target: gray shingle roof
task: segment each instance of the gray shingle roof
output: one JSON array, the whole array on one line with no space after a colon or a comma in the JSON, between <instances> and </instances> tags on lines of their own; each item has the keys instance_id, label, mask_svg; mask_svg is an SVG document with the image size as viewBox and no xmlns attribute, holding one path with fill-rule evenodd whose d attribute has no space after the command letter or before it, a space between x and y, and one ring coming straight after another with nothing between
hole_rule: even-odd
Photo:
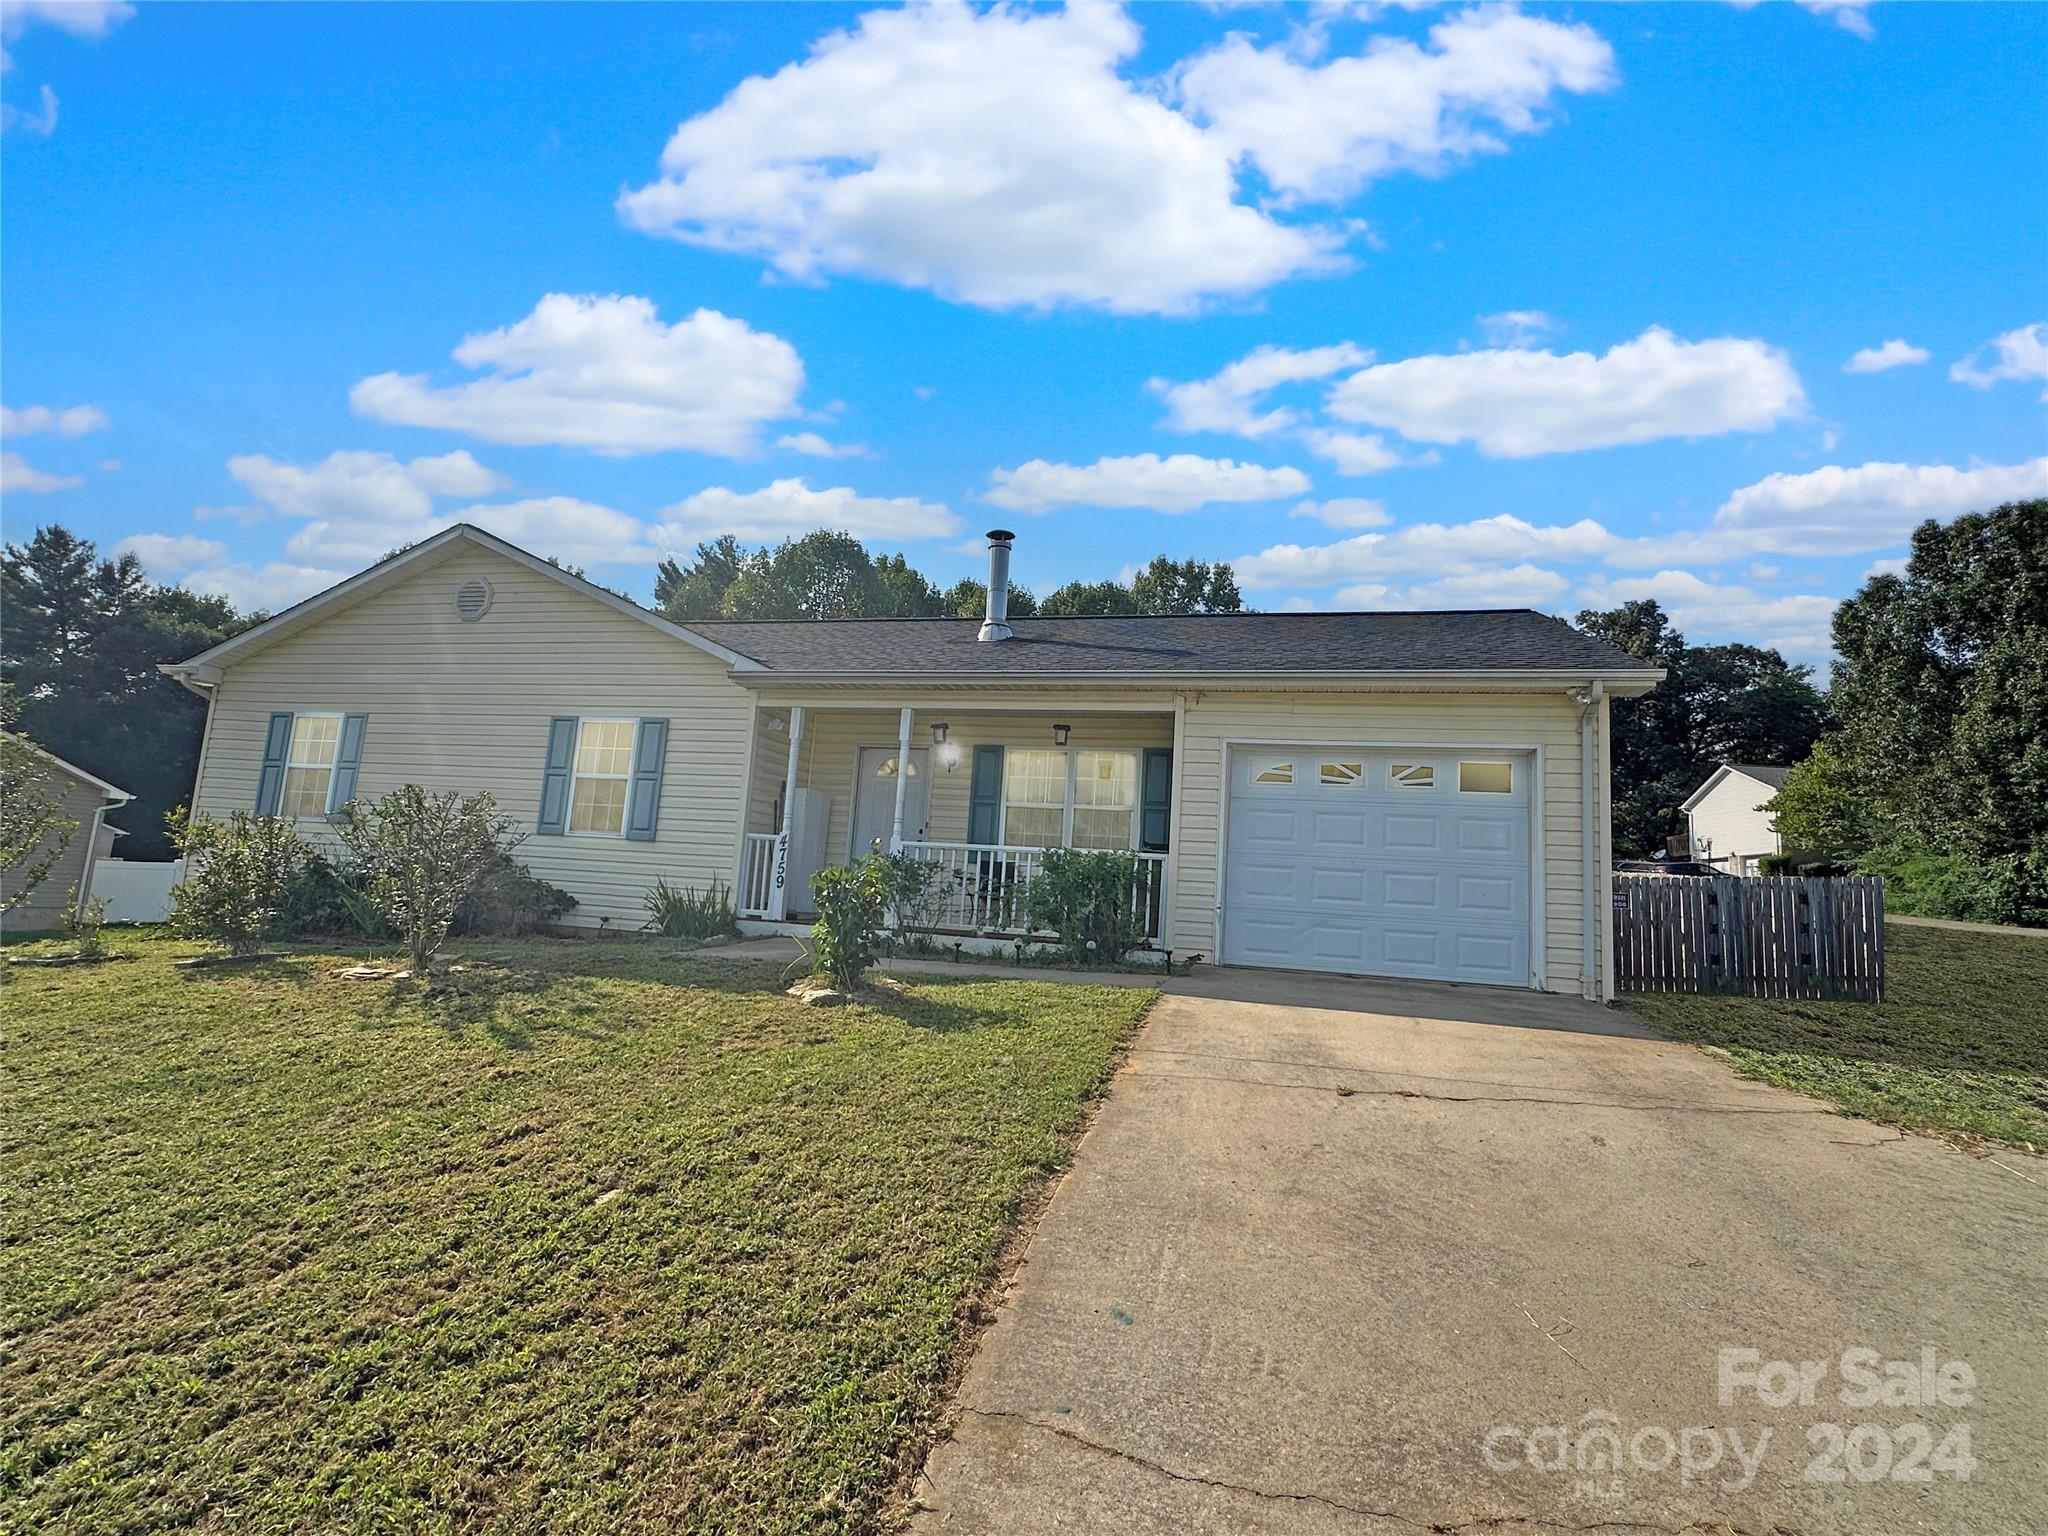
<instances>
[{"instance_id":1,"label":"gray shingle roof","mask_svg":"<svg viewBox=\"0 0 2048 1536\"><path fill-rule=\"evenodd\" d=\"M1654 666L1577 631L1559 619L1525 610L1012 619L1015 639L987 644L976 641L977 620L695 621L686 627L779 673L1036 675L1106 673L1246 673L1474 671L1652 671Z\"/></svg>"},{"instance_id":2,"label":"gray shingle roof","mask_svg":"<svg viewBox=\"0 0 2048 1536\"><path fill-rule=\"evenodd\" d=\"M1764 783L1774 788L1782 788L1790 769L1782 766L1766 766L1731 764L1724 764L1734 771Z\"/></svg>"}]
</instances>

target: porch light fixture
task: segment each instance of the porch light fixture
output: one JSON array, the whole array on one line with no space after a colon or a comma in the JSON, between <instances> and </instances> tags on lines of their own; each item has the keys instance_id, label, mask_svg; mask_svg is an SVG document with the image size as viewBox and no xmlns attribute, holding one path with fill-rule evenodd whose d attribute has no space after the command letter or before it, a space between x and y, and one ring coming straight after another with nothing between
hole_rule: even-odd
<instances>
[{"instance_id":1,"label":"porch light fixture","mask_svg":"<svg viewBox=\"0 0 2048 1536\"><path fill-rule=\"evenodd\" d=\"M949 726L944 722L934 722L929 727L933 745L942 746L947 742Z\"/></svg>"},{"instance_id":2,"label":"porch light fixture","mask_svg":"<svg viewBox=\"0 0 2048 1536\"><path fill-rule=\"evenodd\" d=\"M1068 744L1070 732L1070 725L1063 723L1056 723L1053 727L1053 733L1055 744L1059 746L1064 746Z\"/></svg>"}]
</instances>

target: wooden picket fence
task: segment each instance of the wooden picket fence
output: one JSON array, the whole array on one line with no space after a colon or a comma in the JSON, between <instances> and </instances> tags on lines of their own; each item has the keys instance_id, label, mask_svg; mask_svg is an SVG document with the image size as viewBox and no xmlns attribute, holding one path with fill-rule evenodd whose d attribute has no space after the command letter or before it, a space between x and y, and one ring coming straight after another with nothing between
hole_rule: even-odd
<instances>
[{"instance_id":1,"label":"wooden picket fence","mask_svg":"<svg viewBox=\"0 0 2048 1536\"><path fill-rule=\"evenodd\" d=\"M1700 877L1618 874L1614 877L1617 981L1621 991L1734 993L1777 998L1882 1001L1884 975L1884 901L1881 877Z\"/></svg>"}]
</instances>

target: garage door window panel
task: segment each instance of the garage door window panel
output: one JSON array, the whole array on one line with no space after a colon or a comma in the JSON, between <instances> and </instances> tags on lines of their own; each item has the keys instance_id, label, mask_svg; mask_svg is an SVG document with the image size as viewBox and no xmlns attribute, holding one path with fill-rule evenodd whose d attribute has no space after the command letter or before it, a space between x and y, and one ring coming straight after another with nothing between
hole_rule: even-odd
<instances>
[{"instance_id":1,"label":"garage door window panel","mask_svg":"<svg viewBox=\"0 0 2048 1536\"><path fill-rule=\"evenodd\" d=\"M1432 790L1435 786L1435 768L1433 764L1422 764L1395 762L1389 764L1389 788L1396 790Z\"/></svg>"},{"instance_id":2,"label":"garage door window panel","mask_svg":"<svg viewBox=\"0 0 2048 1536\"><path fill-rule=\"evenodd\" d=\"M1458 787L1461 794L1513 794L1514 778L1513 764L1508 762L1466 760L1458 764Z\"/></svg>"}]
</instances>

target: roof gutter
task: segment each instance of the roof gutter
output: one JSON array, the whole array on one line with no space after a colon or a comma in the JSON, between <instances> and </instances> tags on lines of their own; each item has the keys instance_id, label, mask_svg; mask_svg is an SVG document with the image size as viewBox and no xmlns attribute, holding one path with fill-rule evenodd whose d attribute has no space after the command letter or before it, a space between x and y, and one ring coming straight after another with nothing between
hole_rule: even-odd
<instances>
[{"instance_id":1,"label":"roof gutter","mask_svg":"<svg viewBox=\"0 0 2048 1536\"><path fill-rule=\"evenodd\" d=\"M780 688L795 685L996 689L1032 689L1050 686L1158 689L1162 691L1219 690L1335 684L1409 686L1420 684L1493 683L1536 691L1584 688L1590 676L1584 669L1378 669L1202 672L1154 670L1016 673L949 672L939 681L930 672L814 671L770 669L730 674L734 681L750 688ZM1610 696L1634 696L1648 691L1667 676L1663 669L1631 669L1590 675Z\"/></svg>"}]
</instances>

